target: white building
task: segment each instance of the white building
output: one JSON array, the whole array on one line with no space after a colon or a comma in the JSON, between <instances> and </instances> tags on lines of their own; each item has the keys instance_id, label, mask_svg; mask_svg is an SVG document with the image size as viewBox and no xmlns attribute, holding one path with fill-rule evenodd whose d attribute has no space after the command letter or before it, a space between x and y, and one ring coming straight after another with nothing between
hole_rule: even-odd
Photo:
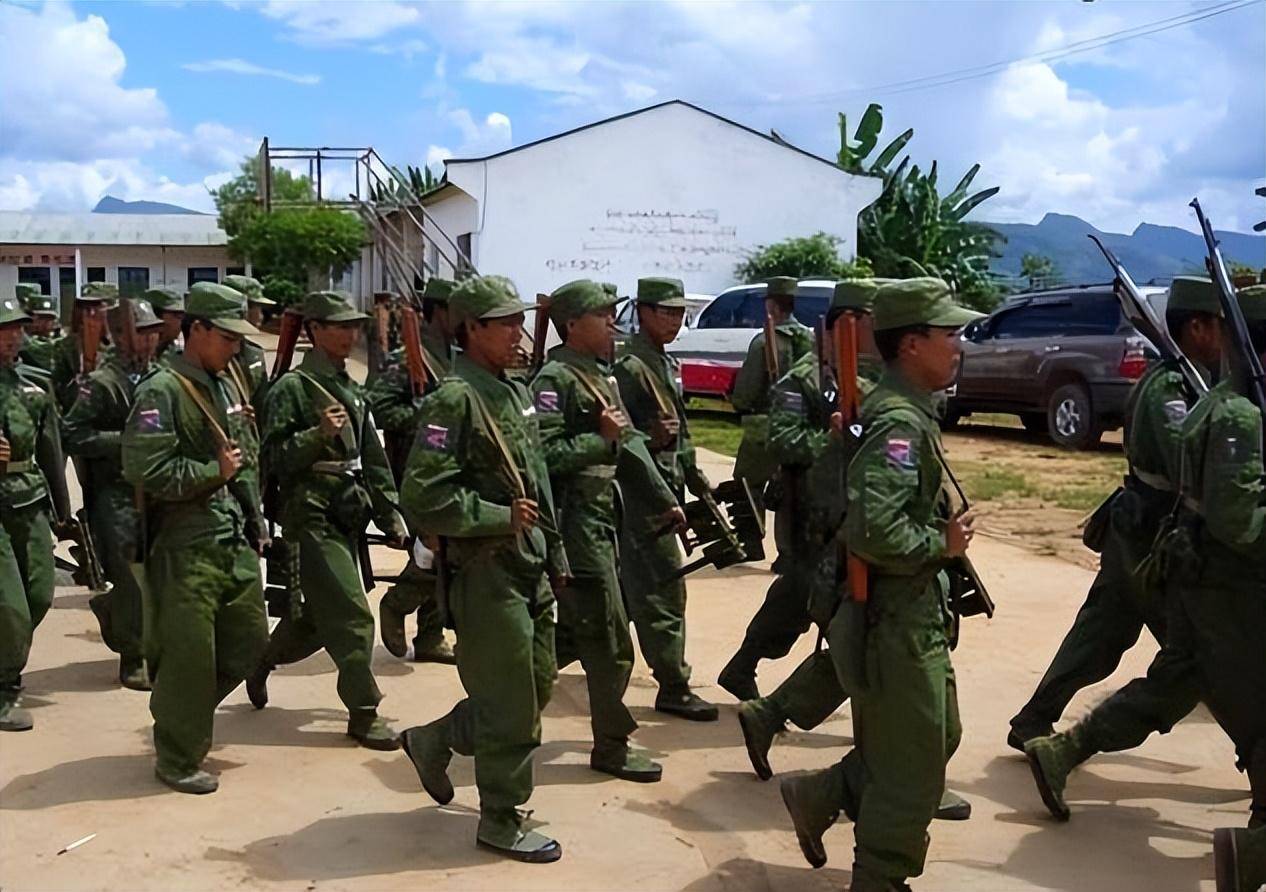
<instances>
[{"instance_id":1,"label":"white building","mask_svg":"<svg viewBox=\"0 0 1266 892\"><path fill-rule=\"evenodd\" d=\"M124 293L138 293L148 288L169 286L184 292L196 281L219 281L227 274L244 272L245 268L234 265L226 250L227 238L214 215L182 214L52 214L0 211L0 295L20 281L41 284L43 292L62 299L63 312L69 307L66 299L79 292L85 282L99 281L117 284Z\"/></svg>"},{"instance_id":2,"label":"white building","mask_svg":"<svg viewBox=\"0 0 1266 892\"><path fill-rule=\"evenodd\" d=\"M881 179L845 173L832 162L687 103L670 101L482 158L447 160L445 183L422 200L435 224L467 250L480 273L508 275L527 299L577 277L615 282L623 295L633 291L638 277L656 275L681 277L688 291L715 293L735 283L734 269L755 246L822 231L840 238L843 258L855 256L858 213L881 194Z\"/></svg>"}]
</instances>

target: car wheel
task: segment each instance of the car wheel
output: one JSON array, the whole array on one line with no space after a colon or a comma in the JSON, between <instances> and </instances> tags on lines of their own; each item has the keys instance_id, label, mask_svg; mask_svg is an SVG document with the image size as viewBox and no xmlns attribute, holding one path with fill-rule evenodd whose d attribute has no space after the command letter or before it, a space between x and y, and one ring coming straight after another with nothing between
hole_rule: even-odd
<instances>
[{"instance_id":1,"label":"car wheel","mask_svg":"<svg viewBox=\"0 0 1266 892\"><path fill-rule=\"evenodd\" d=\"M1101 421L1094 415L1089 392L1082 383L1070 383L1057 388L1051 395L1046 418L1049 435L1059 445L1066 448L1083 450L1091 448L1098 443L1102 434Z\"/></svg>"}]
</instances>

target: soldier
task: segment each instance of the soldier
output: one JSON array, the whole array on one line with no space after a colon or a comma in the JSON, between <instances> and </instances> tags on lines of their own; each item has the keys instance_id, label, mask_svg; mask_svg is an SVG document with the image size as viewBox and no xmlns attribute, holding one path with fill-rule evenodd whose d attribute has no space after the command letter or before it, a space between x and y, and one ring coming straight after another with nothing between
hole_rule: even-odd
<instances>
[{"instance_id":1,"label":"soldier","mask_svg":"<svg viewBox=\"0 0 1266 892\"><path fill-rule=\"evenodd\" d=\"M65 520L69 514L56 408L45 379L32 373L17 360L24 334L22 325L30 320L14 296L0 297L0 731L24 731L34 727L30 714L19 706L21 675L27 663L34 632L52 604L54 589L52 522Z\"/></svg>"},{"instance_id":2,"label":"soldier","mask_svg":"<svg viewBox=\"0 0 1266 892\"><path fill-rule=\"evenodd\" d=\"M559 616L556 632L556 650L559 669L578 658L583 666L588 687L594 745L590 762L592 769L635 782L656 782L662 775L661 766L629 746L629 736L638 726L622 701L634 667L633 645L619 587L616 559L616 480L627 490L644 490L643 500L658 502L661 536L684 524L684 515L646 448L646 436L632 427L623 412L607 360L613 350L615 301L594 281L580 280L560 287L550 296L549 317L563 341L537 375L532 387L545 455L572 577L569 585L558 592Z\"/></svg>"},{"instance_id":3,"label":"soldier","mask_svg":"<svg viewBox=\"0 0 1266 892\"><path fill-rule=\"evenodd\" d=\"M783 781L782 794L807 861L816 868L827 862L822 837L841 811L857 822L852 891L905 889L905 879L922 873L928 842L927 830L944 792L946 762L957 747L960 735L954 675L948 652L947 560L964 556L973 534L971 514L953 514L946 488L949 482L931 395L953 382L961 353L959 328L980 315L956 305L948 285L936 278L918 278L883 286L876 295L875 340L887 370L862 407L863 438L848 470L845 536L851 550L868 564L864 644L848 626L857 614L840 609L830 625L831 652L837 660L859 645L864 651L853 661L873 670L860 677L842 675L853 698L858 746L833 768Z\"/></svg>"},{"instance_id":4,"label":"soldier","mask_svg":"<svg viewBox=\"0 0 1266 892\"><path fill-rule=\"evenodd\" d=\"M718 709L689 690L690 668L685 659L685 622L686 588L683 580L674 576L682 566L680 549L672 537L660 535L661 503L637 487L622 491L625 506L620 530L621 580L630 617L636 627L639 646L659 686L654 709L694 721L717 721ZM681 280L655 277L639 279L635 310L639 321L638 330L622 347L614 369L625 411L635 427L649 437L649 448L667 485L681 503L686 488L697 495L710 489L708 480L696 463L680 389L678 363L663 350L679 333L687 306Z\"/></svg>"},{"instance_id":5,"label":"soldier","mask_svg":"<svg viewBox=\"0 0 1266 892\"><path fill-rule=\"evenodd\" d=\"M298 551L300 600L292 590L291 612L276 626L259 666L247 681L248 695L257 709L268 704L267 677L275 665L297 662L325 648L338 668L338 693L349 711L348 734L369 749L393 750L400 746L395 734L376 713L382 697L371 670L374 624L362 580L371 578L363 536L371 517L395 547L404 547L404 524L394 506L397 494L363 388L349 377L345 366L366 318L341 292L315 292L304 301L305 326L313 346L298 367L284 374L270 386L265 407L262 451L279 487L280 522L288 542Z\"/></svg>"},{"instance_id":6,"label":"soldier","mask_svg":"<svg viewBox=\"0 0 1266 892\"><path fill-rule=\"evenodd\" d=\"M555 675L553 590L563 587L569 574L531 398L525 387L504 373L517 360L526 309L510 281L493 275L465 279L451 293L449 312L462 353L455 358L451 373L421 406L417 439L409 459L401 502L413 528L441 538L447 584L441 588L457 637L457 666L467 695L444 718L403 732L402 742L426 791L442 805L455 795L446 770L453 752L475 756L475 780L481 800L477 844L516 860L541 863L561 858L560 843L524 826L525 816L517 808L528 800L533 788L532 753L540 744L540 715L551 695Z\"/></svg>"},{"instance_id":7,"label":"soldier","mask_svg":"<svg viewBox=\"0 0 1266 892\"><path fill-rule=\"evenodd\" d=\"M185 313L185 295L171 288L153 288L146 291L144 296L163 323L154 360L161 365L166 365L171 356L183 349L183 339L181 333L181 326Z\"/></svg>"},{"instance_id":8,"label":"soldier","mask_svg":"<svg viewBox=\"0 0 1266 892\"><path fill-rule=\"evenodd\" d=\"M65 420L65 450L82 461L94 490L88 508L88 521L99 548L104 574L113 589L94 595L88 602L99 623L103 642L120 657L119 679L122 686L135 690L150 690L142 643L143 610L141 586L130 569L143 551L141 517L134 487L122 477L122 437L139 383L150 374L162 324L145 300L124 300L108 313L109 328L117 348L80 385L80 392Z\"/></svg>"},{"instance_id":9,"label":"soldier","mask_svg":"<svg viewBox=\"0 0 1266 892\"><path fill-rule=\"evenodd\" d=\"M1122 494L1109 506L1109 530L1102 547L1101 567L1085 601L1033 696L1011 721L1008 745L1023 751L1025 741L1050 734L1075 693L1109 676L1146 626L1158 643L1164 644L1166 607L1163 589L1147 589L1136 570L1150 550L1164 518L1171 512L1177 497L1181 457L1179 447L1182 423L1196 394L1189 393L1176 361L1155 364L1136 386L1131 398L1124 445L1130 465ZM1171 286L1166 307L1166 325L1181 350L1208 378L1219 365L1221 353L1220 308L1216 290L1208 278L1177 277ZM1196 706L1194 688L1188 688L1189 695L1158 707L1171 716L1166 729Z\"/></svg>"},{"instance_id":10,"label":"soldier","mask_svg":"<svg viewBox=\"0 0 1266 892\"><path fill-rule=\"evenodd\" d=\"M51 375L53 391L62 414L67 413L78 392L78 380L83 371L83 331L85 320L99 320L103 322L108 306L117 300L117 287L107 283L88 283L76 299L72 314L71 332L61 337L54 345Z\"/></svg>"},{"instance_id":11,"label":"soldier","mask_svg":"<svg viewBox=\"0 0 1266 892\"><path fill-rule=\"evenodd\" d=\"M200 767L211 745L215 709L257 663L268 639L258 559L267 537L259 507L256 455L239 447L247 428L244 408L224 371L243 337L257 332L245 319L245 303L237 292L219 284L200 282L189 291L183 328L185 349L138 386L123 437L123 474L145 497L144 527L151 535L144 571L148 587L145 650L153 685L149 708L153 717L157 778L179 792L198 794L214 792L219 779Z\"/></svg>"},{"instance_id":12,"label":"soldier","mask_svg":"<svg viewBox=\"0 0 1266 892\"><path fill-rule=\"evenodd\" d=\"M20 305L32 320L26 327L26 336L20 355L21 361L30 367L48 372L52 371L54 350L58 337L58 312L56 303L51 296L43 295L36 285L19 283L17 287Z\"/></svg>"},{"instance_id":13,"label":"soldier","mask_svg":"<svg viewBox=\"0 0 1266 892\"><path fill-rule=\"evenodd\" d=\"M384 645L394 656L403 657L407 652L404 621L408 613L417 612L417 629L413 642L413 661L455 665L453 650L443 636L443 622L435 597L436 576L433 568L423 569L412 556L402 572L380 601L380 635ZM368 394L375 417L383 427L386 452L398 487L402 487L409 449L418 431L418 402L408 375L402 348L388 354L384 369L369 385ZM422 311L425 324L420 333L424 359L433 374L429 389L436 387L440 377L448 374L452 363L451 332L448 321L448 300L454 283L438 278L431 278L426 284L422 299Z\"/></svg>"},{"instance_id":14,"label":"soldier","mask_svg":"<svg viewBox=\"0 0 1266 892\"><path fill-rule=\"evenodd\" d=\"M229 367L229 374L244 395L245 399L258 415L262 407L263 390L268 378L264 348L248 338L244 338L239 352ZM230 275L225 277L224 284L244 294L248 305L248 320L257 328L261 322L263 309L277 306L275 302L265 297L261 283L255 278L242 275Z\"/></svg>"},{"instance_id":15,"label":"soldier","mask_svg":"<svg viewBox=\"0 0 1266 892\"><path fill-rule=\"evenodd\" d=\"M772 567L775 576L758 611L750 621L740 647L719 674L718 684L741 701L755 700L760 696L755 679L759 660L784 657L811 623L807 611L810 581L817 564L811 553L821 549L822 541L808 542L813 530L822 530L811 522L809 506L811 495L805 473L811 462L801 449L784 460L768 442L771 395L775 382L770 376L770 366L774 364L783 376L794 370L803 388L791 383L792 392L808 391L811 402L821 402L812 332L792 316L796 279L787 276L770 279L765 305L777 339L776 351L767 350L765 331L753 338L730 400L743 416L743 435L735 465L735 478L746 479L754 492L761 492L776 471L780 479L775 483L775 540L779 554ZM825 438L825 424L814 432Z\"/></svg>"},{"instance_id":16,"label":"soldier","mask_svg":"<svg viewBox=\"0 0 1266 892\"><path fill-rule=\"evenodd\" d=\"M1258 892L1266 882L1266 826L1253 829L1231 828L1218 828L1214 834L1214 853L1216 892Z\"/></svg>"},{"instance_id":17,"label":"soldier","mask_svg":"<svg viewBox=\"0 0 1266 892\"><path fill-rule=\"evenodd\" d=\"M1247 772L1252 795L1250 827L1266 827L1266 508L1263 504L1262 416L1256 404L1238 393L1236 375L1227 375L1183 418L1177 450L1181 456L1182 506L1175 523L1162 532L1154 553L1140 572L1148 574L1150 564L1165 575L1167 616L1162 648L1143 678L1134 680L1099 705L1084 720L1065 732L1025 742L1025 751L1045 805L1061 821L1070 818L1063 791L1070 771L1095 753L1119 751L1139 745L1154 731L1166 732L1202 698L1236 747L1238 768ZM1238 299L1256 352L1266 356L1266 285L1242 289Z\"/></svg>"}]
</instances>

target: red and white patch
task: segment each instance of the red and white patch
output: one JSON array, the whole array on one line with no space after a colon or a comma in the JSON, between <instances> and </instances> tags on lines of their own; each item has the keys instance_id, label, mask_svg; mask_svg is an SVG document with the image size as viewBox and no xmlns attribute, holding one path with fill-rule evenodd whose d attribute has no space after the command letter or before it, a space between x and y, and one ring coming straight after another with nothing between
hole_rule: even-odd
<instances>
[{"instance_id":1,"label":"red and white patch","mask_svg":"<svg viewBox=\"0 0 1266 892\"><path fill-rule=\"evenodd\" d=\"M912 442L908 439L891 438L887 442L885 449L885 454L890 464L903 469L911 469L915 466L913 456Z\"/></svg>"}]
</instances>

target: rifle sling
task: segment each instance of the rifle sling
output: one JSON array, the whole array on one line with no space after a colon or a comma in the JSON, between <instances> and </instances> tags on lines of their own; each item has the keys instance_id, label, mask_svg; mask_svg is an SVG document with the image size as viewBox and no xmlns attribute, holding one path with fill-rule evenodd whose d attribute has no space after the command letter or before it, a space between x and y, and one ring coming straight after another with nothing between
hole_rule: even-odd
<instances>
[{"instance_id":1,"label":"rifle sling","mask_svg":"<svg viewBox=\"0 0 1266 892\"><path fill-rule=\"evenodd\" d=\"M473 387L469 389L476 409L485 424L489 429L498 448L502 454L512 484L518 493L518 498L528 498L525 482L500 427L483 399Z\"/></svg>"},{"instance_id":2,"label":"rifle sling","mask_svg":"<svg viewBox=\"0 0 1266 892\"><path fill-rule=\"evenodd\" d=\"M210 404L189 379L177 372L172 371L173 375L203 414L218 440L221 447L228 445L231 441L224 429L217 420Z\"/></svg>"}]
</instances>

